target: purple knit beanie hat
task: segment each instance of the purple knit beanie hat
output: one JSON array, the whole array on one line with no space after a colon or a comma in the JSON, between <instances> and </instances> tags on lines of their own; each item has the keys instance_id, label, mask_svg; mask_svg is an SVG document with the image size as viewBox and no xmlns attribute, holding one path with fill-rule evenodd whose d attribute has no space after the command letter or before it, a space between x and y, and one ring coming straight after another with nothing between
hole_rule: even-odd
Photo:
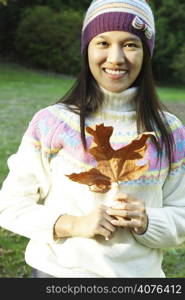
<instances>
[{"instance_id":1,"label":"purple knit beanie hat","mask_svg":"<svg viewBox=\"0 0 185 300\"><path fill-rule=\"evenodd\" d=\"M145 42L149 49L151 56L152 56L154 47L155 37L155 28L154 17L151 9L146 0L93 0L91 4L86 13L83 24L81 40L81 52L83 53L86 48L91 40L97 35L104 32L111 31L124 31L129 32L136 35Z\"/></svg>"}]
</instances>

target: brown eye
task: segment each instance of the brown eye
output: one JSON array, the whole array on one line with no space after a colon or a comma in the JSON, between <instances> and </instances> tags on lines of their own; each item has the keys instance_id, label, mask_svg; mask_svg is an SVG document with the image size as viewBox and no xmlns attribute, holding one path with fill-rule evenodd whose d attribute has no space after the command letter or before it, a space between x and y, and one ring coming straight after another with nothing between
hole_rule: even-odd
<instances>
[{"instance_id":1,"label":"brown eye","mask_svg":"<svg viewBox=\"0 0 185 300\"><path fill-rule=\"evenodd\" d=\"M107 46L109 44L107 42L104 41L97 43L102 46Z\"/></svg>"},{"instance_id":2,"label":"brown eye","mask_svg":"<svg viewBox=\"0 0 185 300\"><path fill-rule=\"evenodd\" d=\"M125 47L134 48L138 47L137 44L133 43L129 43L125 45Z\"/></svg>"}]
</instances>

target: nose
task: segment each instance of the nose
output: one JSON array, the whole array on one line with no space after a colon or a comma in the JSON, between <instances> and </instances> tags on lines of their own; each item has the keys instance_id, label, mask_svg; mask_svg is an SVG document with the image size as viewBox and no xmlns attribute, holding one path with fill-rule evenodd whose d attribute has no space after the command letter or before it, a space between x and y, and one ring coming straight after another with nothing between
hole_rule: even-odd
<instances>
[{"instance_id":1,"label":"nose","mask_svg":"<svg viewBox=\"0 0 185 300\"><path fill-rule=\"evenodd\" d=\"M107 62L112 63L110 64L120 65L124 63L125 61L125 55L123 49L120 45L112 45L109 49L108 55L107 58Z\"/></svg>"}]
</instances>

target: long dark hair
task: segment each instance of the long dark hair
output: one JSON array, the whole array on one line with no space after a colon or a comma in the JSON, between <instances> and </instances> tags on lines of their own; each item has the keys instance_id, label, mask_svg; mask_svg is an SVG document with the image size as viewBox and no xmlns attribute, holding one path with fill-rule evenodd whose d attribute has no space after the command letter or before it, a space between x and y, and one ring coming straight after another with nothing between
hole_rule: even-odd
<instances>
[{"instance_id":1,"label":"long dark hair","mask_svg":"<svg viewBox=\"0 0 185 300\"><path fill-rule=\"evenodd\" d=\"M173 148L174 142L172 133L165 116L164 111L166 108L159 99L157 94L153 76L150 53L144 42L143 47L144 55L142 68L140 73L133 85L138 87L137 94L135 98L137 127L139 134L143 131L154 131L158 138L151 137L158 151L158 157L161 157L163 149L165 148L169 162L169 171L171 168L173 153ZM81 139L85 151L86 149L85 126L85 118L93 112L94 112L101 106L103 99L103 95L92 75L89 67L87 50L83 57L81 71L71 89L65 94L63 98L58 101L66 104L69 109L80 115L80 121ZM160 132L161 138L158 136L157 132Z\"/></svg>"}]
</instances>

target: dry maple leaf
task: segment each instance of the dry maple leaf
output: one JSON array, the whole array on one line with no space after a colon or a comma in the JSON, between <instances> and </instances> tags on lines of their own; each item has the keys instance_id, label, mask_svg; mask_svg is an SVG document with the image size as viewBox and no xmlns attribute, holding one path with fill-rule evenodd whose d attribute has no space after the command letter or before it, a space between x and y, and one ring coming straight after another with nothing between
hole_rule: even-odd
<instances>
[{"instance_id":1,"label":"dry maple leaf","mask_svg":"<svg viewBox=\"0 0 185 300\"><path fill-rule=\"evenodd\" d=\"M94 142L89 151L94 157L98 163L96 168L93 168L86 172L82 172L78 174L74 173L70 175L66 175L72 180L90 186L91 191L102 193L106 192L110 189L113 182L126 181L136 179L138 178L148 169L149 165L148 163L144 165L137 165L138 160L142 159L147 149L146 140L154 133L150 132L145 132L141 134L129 144L117 150L113 149L110 143L110 138L113 132L113 126L104 126L104 124L96 125L95 131L92 127L87 127L86 131L94 137Z\"/></svg>"}]
</instances>

